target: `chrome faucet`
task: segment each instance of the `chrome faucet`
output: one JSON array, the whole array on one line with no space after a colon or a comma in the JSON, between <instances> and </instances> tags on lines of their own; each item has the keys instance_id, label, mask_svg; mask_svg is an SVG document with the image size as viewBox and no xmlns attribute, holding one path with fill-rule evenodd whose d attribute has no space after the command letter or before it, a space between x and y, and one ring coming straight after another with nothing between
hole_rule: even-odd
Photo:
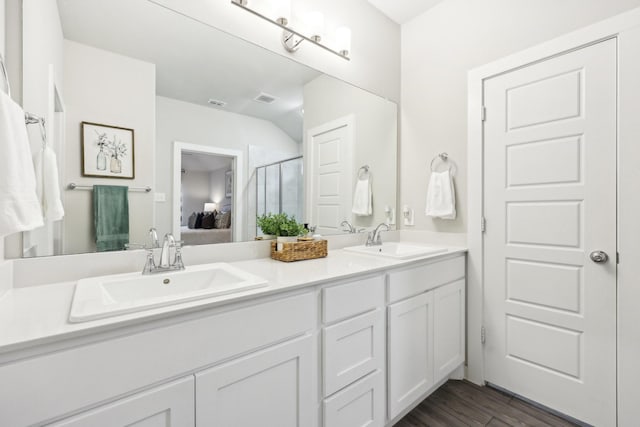
<instances>
[{"instance_id":1,"label":"chrome faucet","mask_svg":"<svg viewBox=\"0 0 640 427\"><path fill-rule=\"evenodd\" d=\"M365 246L378 246L382 245L381 232L381 228L384 227L384 231L389 231L389 226L385 223L380 223L373 231L368 233L368 237Z\"/></svg>"},{"instance_id":2,"label":"chrome faucet","mask_svg":"<svg viewBox=\"0 0 640 427\"><path fill-rule=\"evenodd\" d=\"M357 232L355 228L349 221L345 220L340 224L343 227L347 227L342 229L344 230L342 231L347 231L352 234Z\"/></svg>"},{"instance_id":3,"label":"chrome faucet","mask_svg":"<svg viewBox=\"0 0 640 427\"><path fill-rule=\"evenodd\" d=\"M181 250L183 241L176 241L172 234L166 234L164 237L163 244L161 249L159 265L156 265L154 255L154 247L147 247L147 259L143 270L143 274L149 274L160 273L169 271L184 270L185 268L182 258ZM174 254L172 259L171 255L171 250L174 249Z\"/></svg>"},{"instance_id":4,"label":"chrome faucet","mask_svg":"<svg viewBox=\"0 0 640 427\"><path fill-rule=\"evenodd\" d=\"M359 228L359 229L353 226L349 221L346 220L341 223L341 226L346 228L343 228L343 231L346 231L351 234L360 233L364 231L364 229L363 228Z\"/></svg>"},{"instance_id":5,"label":"chrome faucet","mask_svg":"<svg viewBox=\"0 0 640 427\"><path fill-rule=\"evenodd\" d=\"M170 256L171 247L175 247L175 239L172 234L168 233L169 234L165 234L161 251L160 256L160 263L158 267L161 268L166 269L170 267L172 263L169 262Z\"/></svg>"},{"instance_id":6,"label":"chrome faucet","mask_svg":"<svg viewBox=\"0 0 640 427\"><path fill-rule=\"evenodd\" d=\"M151 227L149 231L149 236L151 243L151 247L154 248L159 248L159 241L157 231L155 227Z\"/></svg>"},{"instance_id":7,"label":"chrome faucet","mask_svg":"<svg viewBox=\"0 0 640 427\"><path fill-rule=\"evenodd\" d=\"M160 248L157 235L157 231L154 227L149 230L150 245L135 244L135 243L125 245L125 249L144 249L148 252L142 274L144 275L185 269L181 253L183 241L176 241L172 234L165 234L161 250L159 264L156 264L154 253L155 249ZM171 255L172 248L174 251L173 259Z\"/></svg>"}]
</instances>

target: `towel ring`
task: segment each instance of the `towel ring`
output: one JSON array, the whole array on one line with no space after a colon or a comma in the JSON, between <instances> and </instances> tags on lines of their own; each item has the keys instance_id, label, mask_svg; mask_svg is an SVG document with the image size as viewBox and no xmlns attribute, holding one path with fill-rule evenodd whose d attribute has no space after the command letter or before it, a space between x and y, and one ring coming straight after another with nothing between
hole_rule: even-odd
<instances>
[{"instance_id":1,"label":"towel ring","mask_svg":"<svg viewBox=\"0 0 640 427\"><path fill-rule=\"evenodd\" d=\"M361 167L360 167L358 171L358 179L360 179L363 177L363 173L365 175L369 174L370 167L368 166L370 165L365 165Z\"/></svg>"},{"instance_id":2,"label":"towel ring","mask_svg":"<svg viewBox=\"0 0 640 427\"><path fill-rule=\"evenodd\" d=\"M443 163L449 164L448 165L448 169L453 175L456 171L454 163L449 159L449 155L445 152L442 152L435 156L432 160L430 164L430 168L432 172L436 172L435 163L435 162L439 160Z\"/></svg>"},{"instance_id":3,"label":"towel ring","mask_svg":"<svg viewBox=\"0 0 640 427\"><path fill-rule=\"evenodd\" d=\"M28 125L34 124L38 124L41 134L42 144L43 150L47 144L47 139L46 128L45 124L46 122L44 118L28 112L25 112L25 124Z\"/></svg>"}]
</instances>

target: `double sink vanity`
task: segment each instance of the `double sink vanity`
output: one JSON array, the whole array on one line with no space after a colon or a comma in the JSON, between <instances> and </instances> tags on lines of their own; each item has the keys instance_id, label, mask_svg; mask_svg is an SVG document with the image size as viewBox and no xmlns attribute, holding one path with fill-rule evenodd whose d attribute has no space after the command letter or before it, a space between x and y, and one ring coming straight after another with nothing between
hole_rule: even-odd
<instances>
[{"instance_id":1,"label":"double sink vanity","mask_svg":"<svg viewBox=\"0 0 640 427\"><path fill-rule=\"evenodd\" d=\"M0 379L13 387L0 387L0 424L13 426L44 425L67 426L158 425L347 427L391 425L451 376L461 377L465 356L465 249L427 247L420 244L389 242L373 249L363 246L332 250L327 258L288 264L265 258L237 262L190 265L183 271L149 275L131 273L83 279L79 281L15 289L0 299L3 328L0 335ZM47 316L39 312L47 305Z\"/></svg>"}]
</instances>

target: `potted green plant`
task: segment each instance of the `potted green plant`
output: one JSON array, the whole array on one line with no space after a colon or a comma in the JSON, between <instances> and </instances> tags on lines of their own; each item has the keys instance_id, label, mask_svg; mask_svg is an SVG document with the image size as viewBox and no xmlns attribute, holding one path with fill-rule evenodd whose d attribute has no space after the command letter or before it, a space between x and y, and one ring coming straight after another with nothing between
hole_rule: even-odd
<instances>
[{"instance_id":1,"label":"potted green plant","mask_svg":"<svg viewBox=\"0 0 640 427\"><path fill-rule=\"evenodd\" d=\"M263 234L262 239L275 239L278 234L279 224L279 219L276 214L270 214L257 217L257 224L260 228Z\"/></svg>"},{"instance_id":2,"label":"potted green plant","mask_svg":"<svg viewBox=\"0 0 640 427\"><path fill-rule=\"evenodd\" d=\"M275 236L278 238L278 242L291 241L296 241L298 236L299 236L305 231L304 226L296 221L294 216L289 216L285 213L278 214L271 214L263 215L257 218L257 224L265 235L270 236Z\"/></svg>"}]
</instances>

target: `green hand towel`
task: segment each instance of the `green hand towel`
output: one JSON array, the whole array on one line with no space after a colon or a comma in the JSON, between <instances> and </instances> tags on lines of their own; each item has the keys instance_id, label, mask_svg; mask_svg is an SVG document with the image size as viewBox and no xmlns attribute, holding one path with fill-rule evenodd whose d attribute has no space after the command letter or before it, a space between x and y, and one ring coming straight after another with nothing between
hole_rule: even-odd
<instances>
[{"instance_id":1,"label":"green hand towel","mask_svg":"<svg viewBox=\"0 0 640 427\"><path fill-rule=\"evenodd\" d=\"M95 185L93 188L93 199L94 221L96 240L96 246L98 252L121 250L125 249L125 244L129 243L129 217L128 194L128 187L122 186L111 186Z\"/></svg>"}]
</instances>

